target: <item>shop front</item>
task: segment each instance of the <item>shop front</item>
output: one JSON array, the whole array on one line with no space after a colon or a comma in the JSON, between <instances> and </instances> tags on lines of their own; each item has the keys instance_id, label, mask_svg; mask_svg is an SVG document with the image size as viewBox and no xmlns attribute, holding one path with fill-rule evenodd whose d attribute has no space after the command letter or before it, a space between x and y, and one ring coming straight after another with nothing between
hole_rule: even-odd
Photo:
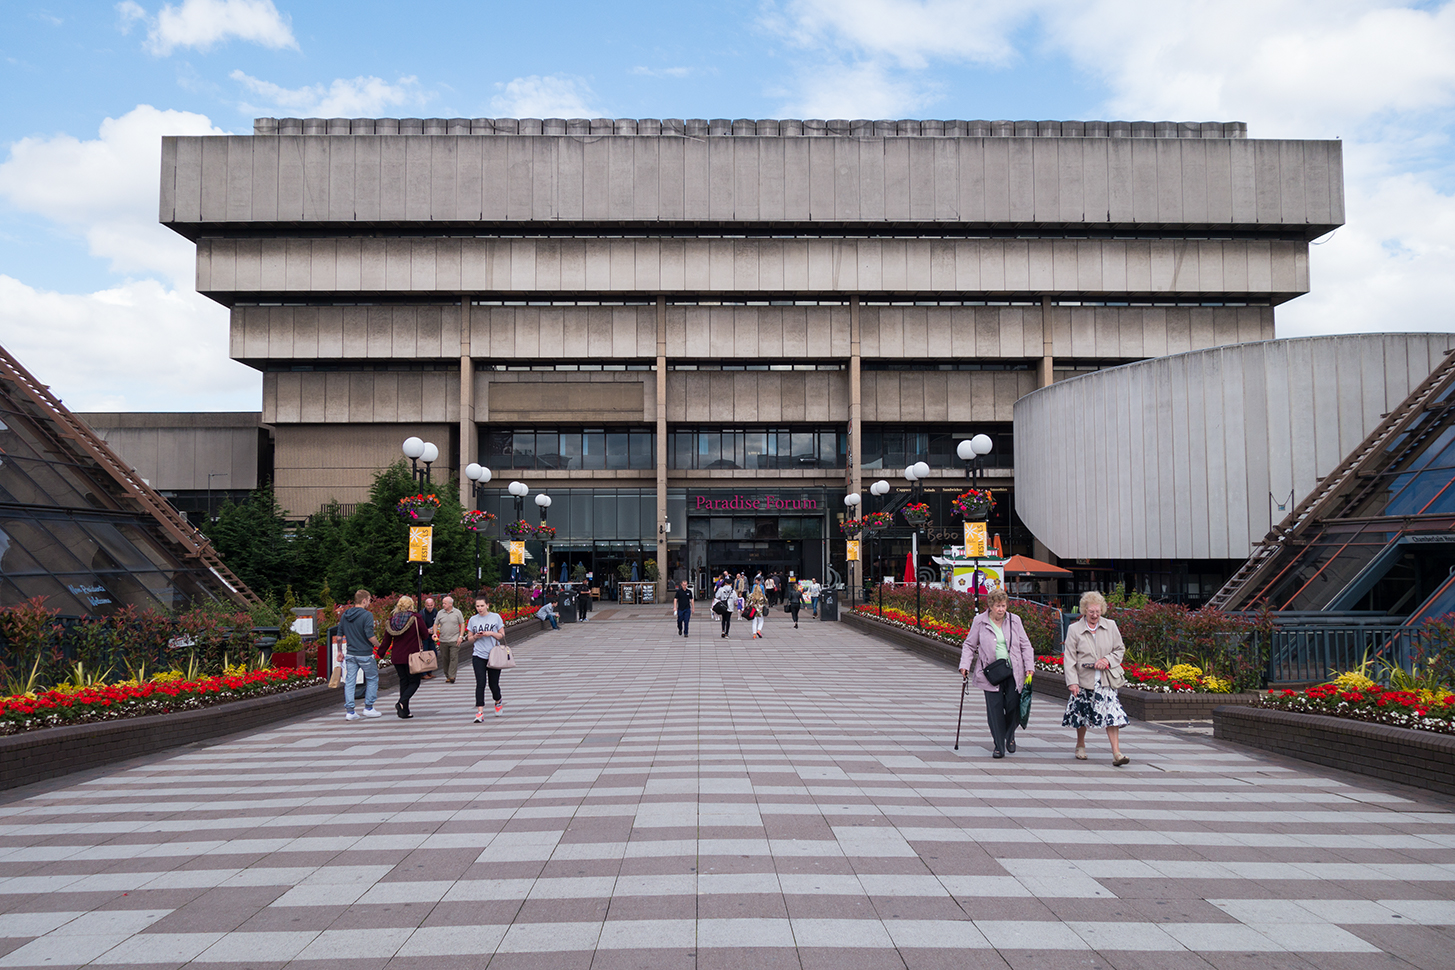
<instances>
[{"instance_id":1,"label":"shop front","mask_svg":"<svg viewBox=\"0 0 1455 970\"><path fill-rule=\"evenodd\" d=\"M686 490L686 556L691 578L699 590L711 589L711 578L724 572L808 577L825 581L836 574L826 568L832 563L830 522L831 492L827 489L743 488ZM842 542L838 541L838 559L843 558Z\"/></svg>"}]
</instances>

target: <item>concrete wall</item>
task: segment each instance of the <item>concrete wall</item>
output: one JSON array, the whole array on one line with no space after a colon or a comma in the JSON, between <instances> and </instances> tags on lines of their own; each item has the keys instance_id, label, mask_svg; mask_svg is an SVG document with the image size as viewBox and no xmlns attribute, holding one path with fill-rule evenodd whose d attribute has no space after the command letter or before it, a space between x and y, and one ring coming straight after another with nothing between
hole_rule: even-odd
<instances>
[{"instance_id":1,"label":"concrete wall","mask_svg":"<svg viewBox=\"0 0 1455 970\"><path fill-rule=\"evenodd\" d=\"M231 354L239 360L450 360L460 355L459 307L449 305L428 307L235 307L231 319ZM656 307L642 306L472 307L469 345L477 359L566 364L590 360L648 360L656 356ZM1132 307L1051 306L1051 353L1058 358L1125 360L1274 337L1274 310L1270 307ZM666 347L669 358L700 361L774 363L847 357L849 348L849 306L742 306L668 305ZM1042 306L865 306L861 307L861 355L867 359L925 359L1040 358L1046 351Z\"/></svg>"},{"instance_id":2,"label":"concrete wall","mask_svg":"<svg viewBox=\"0 0 1455 970\"><path fill-rule=\"evenodd\" d=\"M454 429L444 424L412 423L404 424L282 424L275 429L275 495L281 507L295 515L308 515L332 500L346 505L366 501L375 473L402 459L401 443L414 434L439 445L443 456L449 454ZM445 479L450 473L447 459L435 464Z\"/></svg>"},{"instance_id":3,"label":"concrete wall","mask_svg":"<svg viewBox=\"0 0 1455 970\"><path fill-rule=\"evenodd\" d=\"M262 420L269 424L327 423L362 424L405 422L458 422L460 401L458 371L333 371L329 372L268 372L264 373Z\"/></svg>"},{"instance_id":4,"label":"concrete wall","mask_svg":"<svg viewBox=\"0 0 1455 970\"><path fill-rule=\"evenodd\" d=\"M1282 302L1308 290L1308 253L1305 241L1242 239L1219 241L1164 240L933 239L549 239L331 237L327 238L201 238L197 245L197 291L231 302L239 294L426 294L440 291L515 294L578 293L660 294L793 293L804 296L884 292L931 295L940 293L1085 295L1116 294L1260 295Z\"/></svg>"},{"instance_id":5,"label":"concrete wall","mask_svg":"<svg viewBox=\"0 0 1455 970\"><path fill-rule=\"evenodd\" d=\"M222 473L212 476L211 487L217 490L254 489L258 484L260 419L256 412L180 413L128 413L92 412L77 414L155 489L169 491L208 489L208 473Z\"/></svg>"},{"instance_id":6,"label":"concrete wall","mask_svg":"<svg viewBox=\"0 0 1455 970\"><path fill-rule=\"evenodd\" d=\"M1284 513L1271 512L1273 501L1300 500L1353 449L1412 388L1425 379L1455 341L1451 334L1373 334L1276 340L1207 350L1124 365L1062 382L1030 393L1015 405L1016 453L1016 510L1031 531L1057 555L1070 558L1242 559Z\"/></svg>"},{"instance_id":7,"label":"concrete wall","mask_svg":"<svg viewBox=\"0 0 1455 970\"><path fill-rule=\"evenodd\" d=\"M216 223L603 222L1019 223L1250 226L1287 229L1311 239L1344 222L1341 144L1335 141L1150 138L886 138L670 137L588 138L549 136L462 138L452 136L350 135L251 137L192 136L163 138L159 220L179 228Z\"/></svg>"}]
</instances>

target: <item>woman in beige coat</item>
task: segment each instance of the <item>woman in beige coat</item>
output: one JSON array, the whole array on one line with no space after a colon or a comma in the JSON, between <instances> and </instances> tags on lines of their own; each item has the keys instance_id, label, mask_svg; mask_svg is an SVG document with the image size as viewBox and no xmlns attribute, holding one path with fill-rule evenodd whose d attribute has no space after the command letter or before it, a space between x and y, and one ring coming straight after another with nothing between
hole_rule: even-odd
<instances>
[{"instance_id":1,"label":"woman in beige coat","mask_svg":"<svg viewBox=\"0 0 1455 970\"><path fill-rule=\"evenodd\" d=\"M1106 602L1100 593L1091 591L1083 594L1080 601L1081 618L1070 625L1063 649L1063 670L1070 695L1062 725L1077 728L1075 758L1087 761L1085 738L1088 726L1104 727L1107 732L1115 767L1122 767L1131 761L1119 749L1119 728L1127 724L1128 718L1119 702L1116 691L1125 681L1122 663L1125 647L1115 622L1104 617Z\"/></svg>"}]
</instances>

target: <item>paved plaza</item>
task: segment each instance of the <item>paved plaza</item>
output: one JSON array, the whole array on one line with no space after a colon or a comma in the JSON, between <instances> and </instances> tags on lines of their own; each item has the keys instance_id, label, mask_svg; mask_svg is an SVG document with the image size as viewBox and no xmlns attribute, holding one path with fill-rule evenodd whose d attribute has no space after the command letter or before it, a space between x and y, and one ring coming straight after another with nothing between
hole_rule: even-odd
<instances>
[{"instance_id":1,"label":"paved plaza","mask_svg":"<svg viewBox=\"0 0 1455 970\"><path fill-rule=\"evenodd\" d=\"M771 619L765 640L749 641L745 622L724 642L704 607L688 641L676 636L666 609L611 610L606 603L590 620L520 644L520 667L504 674L505 716L474 725L472 683L425 682L410 720L344 721L342 709L12 794L0 807L0 966L479 968L1041 968L1425 968L1455 967L1455 817L1444 802L1216 742L1204 736L1134 723L1122 735L1131 766L1112 769L1104 738L1078 763L1056 704L1040 704L1013 757L991 761L981 696L971 692L960 752L952 747L959 678L954 671L832 624Z\"/></svg>"}]
</instances>

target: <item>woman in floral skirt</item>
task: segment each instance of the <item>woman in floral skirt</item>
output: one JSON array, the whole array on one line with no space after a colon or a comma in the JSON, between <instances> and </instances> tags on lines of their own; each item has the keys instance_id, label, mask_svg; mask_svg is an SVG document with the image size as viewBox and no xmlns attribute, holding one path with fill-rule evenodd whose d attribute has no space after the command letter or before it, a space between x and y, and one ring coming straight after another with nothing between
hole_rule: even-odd
<instances>
[{"instance_id":1,"label":"woman in floral skirt","mask_svg":"<svg viewBox=\"0 0 1455 970\"><path fill-rule=\"evenodd\" d=\"M1087 761L1085 742L1087 728L1093 726L1106 728L1113 757L1113 766L1122 767L1131 760L1121 753L1119 746L1119 728L1127 724L1128 718L1119 702L1116 691L1125 681L1122 665L1125 646L1115 622L1103 617L1107 602L1099 592L1089 591L1082 595L1080 602L1081 618L1070 625L1063 649L1063 670L1070 695L1062 725L1077 728L1075 758Z\"/></svg>"}]
</instances>

